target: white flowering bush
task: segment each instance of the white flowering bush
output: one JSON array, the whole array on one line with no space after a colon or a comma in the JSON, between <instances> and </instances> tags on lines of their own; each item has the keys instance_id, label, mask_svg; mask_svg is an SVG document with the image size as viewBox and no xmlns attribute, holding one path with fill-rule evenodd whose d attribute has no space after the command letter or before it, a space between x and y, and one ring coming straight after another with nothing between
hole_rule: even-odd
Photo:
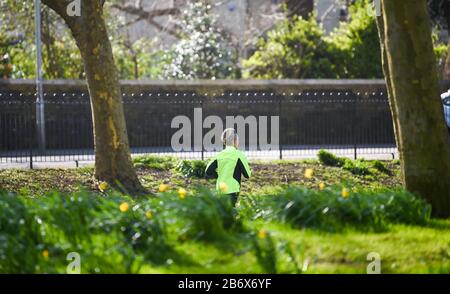
<instances>
[{"instance_id":1,"label":"white flowering bush","mask_svg":"<svg viewBox=\"0 0 450 294\"><path fill-rule=\"evenodd\" d=\"M240 70L238 66L238 55L236 49L233 48L231 42L225 32L217 27L216 18L212 11L212 7L210 4L201 2L189 3L183 12L178 25L181 30L182 38L166 55L167 64L164 69L161 78L166 79L178 79L182 80L205 79L211 79L240 78Z\"/></svg>"}]
</instances>

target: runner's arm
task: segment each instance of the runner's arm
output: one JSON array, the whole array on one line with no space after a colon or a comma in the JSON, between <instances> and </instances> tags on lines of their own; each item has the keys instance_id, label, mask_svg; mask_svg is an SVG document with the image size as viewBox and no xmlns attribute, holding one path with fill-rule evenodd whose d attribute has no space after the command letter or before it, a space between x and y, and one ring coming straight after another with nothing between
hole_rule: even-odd
<instances>
[{"instance_id":1,"label":"runner's arm","mask_svg":"<svg viewBox=\"0 0 450 294\"><path fill-rule=\"evenodd\" d=\"M217 170L217 159L212 159L208 164L205 171L206 178L216 178L218 177Z\"/></svg>"},{"instance_id":2,"label":"runner's arm","mask_svg":"<svg viewBox=\"0 0 450 294\"><path fill-rule=\"evenodd\" d=\"M242 165L240 166L242 173L243 174L245 178L247 178L251 177L252 172L251 171L248 161L244 153L243 152L239 158L238 163L238 164Z\"/></svg>"}]
</instances>

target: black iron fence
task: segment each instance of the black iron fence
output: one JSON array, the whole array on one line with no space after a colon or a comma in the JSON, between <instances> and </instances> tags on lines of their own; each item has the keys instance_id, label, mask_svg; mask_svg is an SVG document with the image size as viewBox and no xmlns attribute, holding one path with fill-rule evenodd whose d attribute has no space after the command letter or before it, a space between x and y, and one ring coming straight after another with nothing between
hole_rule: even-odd
<instances>
[{"instance_id":1,"label":"black iron fence","mask_svg":"<svg viewBox=\"0 0 450 294\"><path fill-rule=\"evenodd\" d=\"M279 117L279 144L270 150L258 146L257 150L249 150L249 133L251 129L247 125L245 137L247 154L251 157L268 158L314 157L319 149L326 149L344 156L382 156L389 159L395 156L396 150L387 96L382 82L376 81L353 83L343 81L339 84L322 82L317 83L293 81L245 83L229 81L225 85L223 81L215 83L162 83L124 88L123 100L130 144L133 154L165 154L188 158L208 158L215 152L208 152L204 145L199 149L176 152L171 147L172 136L179 130L170 126L176 116L185 116L192 122L191 129L194 135L194 120L200 120L202 124L207 117L213 115L221 118L224 126L227 117L241 117L267 118L268 128L267 141L271 142L271 117ZM62 84L45 93L45 148L38 148L35 94L17 86L0 88L0 163L11 162L33 163L39 161L87 161L95 159L89 96L81 83L76 88ZM201 109L201 117L194 118L194 109ZM211 130L203 127L201 136Z\"/></svg>"},{"instance_id":2,"label":"black iron fence","mask_svg":"<svg viewBox=\"0 0 450 294\"><path fill-rule=\"evenodd\" d=\"M374 157L386 159L395 157L397 153L385 85L382 80L282 80L278 81L189 81L181 82L165 81L126 81L122 82L123 100L130 144L133 154L149 154L170 155L186 158L207 158L213 155L201 142L200 148L178 152L173 150L171 142L177 128L172 128L172 120L178 116L185 116L191 123L191 134L195 134L195 121L206 122L209 116L218 116L224 127L227 117L255 118L258 122L258 136L260 140L261 117L266 118L268 125L267 142L271 142L271 117L279 117L279 144L268 151L259 144L256 150L249 150L249 133L256 131L247 125L244 138L246 151L249 156L263 159L282 158L302 158L315 157L319 149L325 149L340 155L352 157ZM85 83L81 81L50 81L45 83L45 148L39 148L36 122L35 81L0 80L0 163L28 163L32 166L33 162L94 161L94 148L90 102ZM442 82L442 91L450 89L450 81ZM201 131L200 137L208 133L211 129L205 126ZM193 116L196 108L197 118ZM197 117L201 109L201 118Z\"/></svg>"}]
</instances>

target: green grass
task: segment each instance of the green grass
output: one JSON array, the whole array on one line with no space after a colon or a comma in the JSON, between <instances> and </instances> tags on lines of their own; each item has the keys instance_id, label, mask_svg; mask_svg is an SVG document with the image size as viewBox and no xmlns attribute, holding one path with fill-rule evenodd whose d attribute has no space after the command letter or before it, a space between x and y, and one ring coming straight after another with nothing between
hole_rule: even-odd
<instances>
[{"instance_id":1,"label":"green grass","mask_svg":"<svg viewBox=\"0 0 450 294\"><path fill-rule=\"evenodd\" d=\"M215 182L197 177L204 164L199 162L181 162L172 158L141 157L135 160L139 178L144 185L159 197L133 199L110 190L100 193L93 178L93 168L71 169L16 170L0 170L0 189L15 192L9 196L3 192L0 197L0 272L53 273L64 273L67 265L66 254L73 251L81 253L83 273L352 273L366 273L367 253L376 252L380 254L382 273L450 273L450 220L430 220L427 205L400 188L399 162L350 161L354 166L363 165L370 173L362 173L340 166L329 166L315 160L291 161L252 162L254 177L243 182L243 191L237 210L232 209L227 197L210 191ZM176 191L178 187L186 187L188 194L185 199L180 199ZM162 194L157 191L161 183L169 183L170 191ZM341 191L344 186L349 190L349 198L342 197ZM313 177L305 177L305 169L314 169ZM120 205L125 202L129 205L127 212L120 211ZM325 183L325 191L319 191L319 183Z\"/></svg>"},{"instance_id":2,"label":"green grass","mask_svg":"<svg viewBox=\"0 0 450 294\"><path fill-rule=\"evenodd\" d=\"M430 227L399 225L392 225L388 232L380 233L366 233L358 231L349 231L338 233L329 233L310 229L298 230L280 224L259 222L250 223L254 229L265 228L271 233L275 240L282 241L287 240L302 251L301 266L307 264L305 274L330 273L350 273L365 274L368 264L367 255L372 252L380 253L381 260L381 273L450 273L450 220L441 222L447 227L443 230ZM192 242L188 242L177 246L177 250L184 252L193 260L198 260L199 264L191 265L177 265L153 266L147 265L142 268L142 273L265 273L254 256L249 252L241 253L237 255L232 252L218 248L214 245ZM294 273L296 268L284 259L279 273Z\"/></svg>"},{"instance_id":3,"label":"green grass","mask_svg":"<svg viewBox=\"0 0 450 294\"><path fill-rule=\"evenodd\" d=\"M322 182L329 186L345 184L352 187L369 189L392 188L400 188L399 162L386 162L385 165L388 172L380 172L374 168L372 173L368 175L356 175L351 172L340 167L326 166L314 160L287 160L283 161L256 161L250 163L254 174L251 179L243 181L242 190L244 194L261 193L291 186L303 186L316 189ZM55 190L65 192L77 192L81 187L93 191L97 190L96 183L93 179L93 167L86 167L77 169L10 169L0 170L0 188L15 192L30 192L25 194L36 196ZM140 157L135 160L138 176L145 187L152 192L157 192L160 183L166 183L174 187L188 187L196 185L201 185L212 188L215 186L213 180L207 180L196 177L199 172L199 168L205 165L197 164L189 165L170 157ZM310 168L314 170L314 176L310 179L304 176L305 170Z\"/></svg>"},{"instance_id":4,"label":"green grass","mask_svg":"<svg viewBox=\"0 0 450 294\"><path fill-rule=\"evenodd\" d=\"M277 217L255 217L260 211L268 208L266 201L271 198L270 202L286 198L285 194L261 196L254 196L252 206L248 206L244 197L237 211L232 210L228 197L201 188L192 191L182 200L173 190L153 198L132 199L110 190L101 195L84 192L64 194L55 193L34 199L3 192L0 197L0 258L0 272L51 273L63 273L67 264L65 257L68 252L80 252L84 273L298 273L364 273L368 263L365 259L370 252L380 253L383 272L396 273L439 272L448 273L450 269L450 221L435 221L421 215L410 215L408 210L425 205L415 201L415 196L399 191L395 197L406 199L392 203L398 216L392 220L389 210L383 210L373 221L379 218L387 220L382 230L372 230L371 218L357 225L335 217L321 219L314 223L304 224L301 228L291 221L287 222ZM330 193L299 189L286 191L307 199L304 206L311 216L317 208L306 203L312 201L327 203L332 208L341 204L328 203L324 196L331 197ZM345 199L349 204L369 197L376 198L377 205L389 199L359 192ZM328 224L331 219L340 229L331 231L319 224ZM125 211L119 209L124 202L128 204ZM268 212L276 216L279 212Z\"/></svg>"},{"instance_id":5,"label":"green grass","mask_svg":"<svg viewBox=\"0 0 450 294\"><path fill-rule=\"evenodd\" d=\"M331 233L309 229L300 230L274 223L255 223L255 227L263 227L269 230L277 238L290 241L298 244L303 248L305 258L309 260L309 266L306 272L313 273L366 273L367 261L367 253L376 252L380 254L381 258L382 272L387 273L450 273L450 220L440 222L445 228L438 229L434 227L407 225L391 225L388 231L380 233L349 230L338 233Z\"/></svg>"}]
</instances>

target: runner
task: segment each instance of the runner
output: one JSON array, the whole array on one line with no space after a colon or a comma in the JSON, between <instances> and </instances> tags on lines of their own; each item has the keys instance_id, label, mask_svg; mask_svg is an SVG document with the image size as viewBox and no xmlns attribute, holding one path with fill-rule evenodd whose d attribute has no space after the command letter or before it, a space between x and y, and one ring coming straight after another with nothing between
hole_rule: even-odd
<instances>
[{"instance_id":1,"label":"runner","mask_svg":"<svg viewBox=\"0 0 450 294\"><path fill-rule=\"evenodd\" d=\"M206 168L206 176L212 178L217 178L216 189L230 195L233 207L236 205L240 191L241 181L241 175L248 179L251 175L251 171L246 157L244 153L238 149L239 140L236 131L232 128L227 128L222 134L222 141L225 146L225 149L211 159Z\"/></svg>"}]
</instances>

